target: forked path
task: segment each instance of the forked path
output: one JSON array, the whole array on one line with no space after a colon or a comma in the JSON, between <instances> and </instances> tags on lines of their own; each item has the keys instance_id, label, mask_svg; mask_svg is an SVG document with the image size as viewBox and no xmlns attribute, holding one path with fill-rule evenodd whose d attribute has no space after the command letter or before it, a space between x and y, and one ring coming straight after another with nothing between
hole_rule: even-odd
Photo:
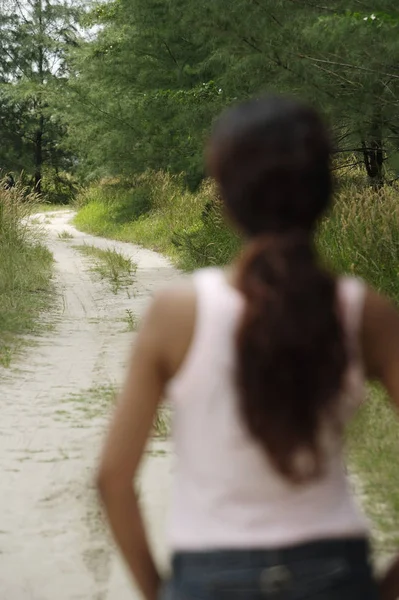
<instances>
[{"instance_id":1,"label":"forked path","mask_svg":"<svg viewBox=\"0 0 399 600\"><path fill-rule=\"evenodd\" d=\"M54 328L30 347L19 365L0 373L0 463L1 483L0 506L0 598L10 600L126 600L138 597L109 538L101 516L93 484L93 476L105 425L108 420L113 390L121 384L133 334L128 329L126 315L139 317L155 289L176 277L177 273L166 259L155 253L129 244L117 243L78 232L70 223L73 213L63 211L39 216L48 233L48 244L55 257L56 282L60 299ZM164 521L172 460L167 442L155 441L149 446L139 486L140 496L144 501L154 547L161 561L165 560ZM89 260L73 246L87 244L105 248L114 248L132 259L138 266L133 294L123 289L115 294L107 283L96 278L89 268Z\"/></svg>"}]
</instances>

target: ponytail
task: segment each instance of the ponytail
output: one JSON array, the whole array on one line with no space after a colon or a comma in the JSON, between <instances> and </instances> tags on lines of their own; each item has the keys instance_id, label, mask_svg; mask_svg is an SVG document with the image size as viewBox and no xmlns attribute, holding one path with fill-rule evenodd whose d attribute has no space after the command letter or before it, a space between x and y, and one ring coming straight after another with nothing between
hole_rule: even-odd
<instances>
[{"instance_id":1,"label":"ponytail","mask_svg":"<svg viewBox=\"0 0 399 600\"><path fill-rule=\"evenodd\" d=\"M294 483L318 477L323 471L323 454L320 441L320 428L324 417L333 415L333 404L340 391L347 363L344 334L337 311L336 282L318 266L310 235L305 232L270 236L257 237L250 245L240 264L238 284L246 300L246 307L238 333L238 382L242 414L251 436L261 444L275 468ZM298 460L302 455L308 458L306 465Z\"/></svg>"}]
</instances>

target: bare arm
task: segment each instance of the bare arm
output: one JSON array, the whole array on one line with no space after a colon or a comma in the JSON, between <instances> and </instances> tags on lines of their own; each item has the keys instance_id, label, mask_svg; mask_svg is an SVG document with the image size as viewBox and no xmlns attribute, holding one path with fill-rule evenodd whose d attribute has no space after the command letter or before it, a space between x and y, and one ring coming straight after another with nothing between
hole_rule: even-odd
<instances>
[{"instance_id":1,"label":"bare arm","mask_svg":"<svg viewBox=\"0 0 399 600\"><path fill-rule=\"evenodd\" d=\"M98 486L115 539L136 581L147 600L155 600L158 594L160 578L150 551L136 495L132 484L150 433L157 407L163 395L166 383L174 374L180 365L190 341L194 318L194 304L192 290L180 290L164 292L155 299L135 343L126 381L107 438L103 452L98 477Z\"/></svg>"},{"instance_id":2,"label":"bare arm","mask_svg":"<svg viewBox=\"0 0 399 600\"><path fill-rule=\"evenodd\" d=\"M378 381L385 387L396 409L399 410L399 314L395 307L389 301L370 290L367 294L364 311L362 343L364 359L368 377ZM380 582L379 589L381 600L396 600L399 596L399 556L392 564Z\"/></svg>"},{"instance_id":3,"label":"bare arm","mask_svg":"<svg viewBox=\"0 0 399 600\"><path fill-rule=\"evenodd\" d=\"M379 381L386 389L395 407L399 411L399 313L396 308L390 301L369 289L366 297L362 330L362 344L364 361L368 378Z\"/></svg>"}]
</instances>

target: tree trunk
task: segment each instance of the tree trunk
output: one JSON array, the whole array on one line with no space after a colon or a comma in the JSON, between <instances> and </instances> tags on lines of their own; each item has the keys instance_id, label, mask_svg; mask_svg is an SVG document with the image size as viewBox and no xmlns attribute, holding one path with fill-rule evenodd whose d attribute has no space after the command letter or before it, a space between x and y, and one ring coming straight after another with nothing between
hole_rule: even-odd
<instances>
[{"instance_id":1,"label":"tree trunk","mask_svg":"<svg viewBox=\"0 0 399 600\"><path fill-rule=\"evenodd\" d=\"M382 136L382 117L380 107L374 106L373 115L370 127L368 139L361 142L363 153L364 164L372 185L379 188L384 182L384 174L383 170L384 156Z\"/></svg>"},{"instance_id":2,"label":"tree trunk","mask_svg":"<svg viewBox=\"0 0 399 600\"><path fill-rule=\"evenodd\" d=\"M35 143L34 156L35 172L34 177L35 191L37 194L41 194L42 188L41 184L42 180L43 150L44 117L42 111L42 101L41 94L44 82L44 60L43 37L44 32L43 27L42 0L36 0L36 7L39 30L39 42L38 47L37 62L39 81L41 86L41 90L37 104L39 113L38 120L38 127L35 134Z\"/></svg>"},{"instance_id":3,"label":"tree trunk","mask_svg":"<svg viewBox=\"0 0 399 600\"><path fill-rule=\"evenodd\" d=\"M44 119L42 115L40 115L39 120L39 126L36 132L35 137L35 173L34 177L35 193L41 194L42 167L43 163L43 133Z\"/></svg>"},{"instance_id":4,"label":"tree trunk","mask_svg":"<svg viewBox=\"0 0 399 600\"><path fill-rule=\"evenodd\" d=\"M382 141L381 139L375 139L367 143L365 140L362 140L363 155L365 168L372 184L377 187L381 186L384 182L383 165L384 159Z\"/></svg>"}]
</instances>

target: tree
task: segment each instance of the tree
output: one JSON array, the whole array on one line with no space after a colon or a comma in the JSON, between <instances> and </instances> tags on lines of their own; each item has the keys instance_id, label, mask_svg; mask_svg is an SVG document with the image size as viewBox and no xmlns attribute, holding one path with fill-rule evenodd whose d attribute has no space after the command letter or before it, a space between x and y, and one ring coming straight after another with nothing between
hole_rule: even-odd
<instances>
[{"instance_id":1,"label":"tree","mask_svg":"<svg viewBox=\"0 0 399 600\"><path fill-rule=\"evenodd\" d=\"M303 0L139 0L115 0L97 6L91 16L92 22L100 28L98 35L77 50L73 63L75 74L70 80L68 90L68 105L71 112L71 130L81 151L82 162L95 174L100 169L119 174L143 170L147 167L186 172L189 183L195 185L202 176L202 146L213 119L223 106L264 91L274 91L295 94L315 104L329 116L335 136L338 157L355 153L371 179L380 183L384 176L384 164L397 153L399 125L397 121L399 45L397 39L399 16L394 0L351 0L335 0L325 4Z\"/></svg>"},{"instance_id":2,"label":"tree","mask_svg":"<svg viewBox=\"0 0 399 600\"><path fill-rule=\"evenodd\" d=\"M192 40L180 23L181 11L178 2L160 2L156 0L119 0L98 6L91 16L90 25L95 24L101 28L96 38L80 47L74 54L71 69L74 73L69 82L69 93L66 100L71 116L71 138L82 151L81 162L85 167L85 172L93 174L105 168L109 173L126 174L152 168L186 173L186 179L192 185L196 185L203 175L201 150L205 133L212 118L227 103L223 91L212 79L211 74L198 71L207 56L207 49Z\"/></svg>"},{"instance_id":3,"label":"tree","mask_svg":"<svg viewBox=\"0 0 399 600\"><path fill-rule=\"evenodd\" d=\"M75 5L50 0L10 0L0 13L0 101L1 105L0 124L1 131L5 132L4 159L9 168L17 170L23 169L32 175L33 185L39 194L42 190L43 165L50 165L56 169L64 163L66 156L59 143L65 132L65 126L54 108L55 100L67 77L66 56L68 48L77 44L78 37L77 22L80 13Z\"/></svg>"}]
</instances>

